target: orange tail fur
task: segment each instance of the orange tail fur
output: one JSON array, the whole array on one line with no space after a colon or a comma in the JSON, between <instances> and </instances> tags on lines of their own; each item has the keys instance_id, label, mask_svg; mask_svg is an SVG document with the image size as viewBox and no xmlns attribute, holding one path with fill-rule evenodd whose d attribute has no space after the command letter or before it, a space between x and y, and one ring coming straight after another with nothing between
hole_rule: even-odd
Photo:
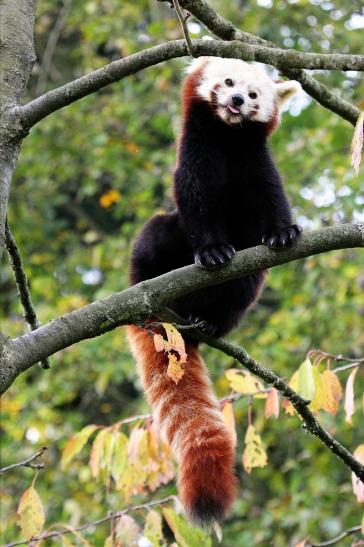
<instances>
[{"instance_id":1,"label":"orange tail fur","mask_svg":"<svg viewBox=\"0 0 364 547\"><path fill-rule=\"evenodd\" d=\"M235 479L233 470L234 460L234 450L232 438L223 421L218 402L214 395L208 373L196 347L186 342L187 361L184 375L177 385L166 373L167 365L167 356L156 352L152 336L146 330L133 326L128 326L128 337L149 402L153 409L153 414L162 435L172 447L179 465L179 476L178 483L180 499L188 516L194 523L204 526L210 525L213 521L222 519L234 500L235 494Z\"/></svg>"}]
</instances>

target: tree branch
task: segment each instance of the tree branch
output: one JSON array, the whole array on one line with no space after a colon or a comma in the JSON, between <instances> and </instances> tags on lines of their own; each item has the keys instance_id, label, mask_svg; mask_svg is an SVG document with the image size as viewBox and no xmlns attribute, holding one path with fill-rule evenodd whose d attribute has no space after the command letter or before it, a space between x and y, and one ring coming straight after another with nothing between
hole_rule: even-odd
<instances>
[{"instance_id":1,"label":"tree branch","mask_svg":"<svg viewBox=\"0 0 364 547\"><path fill-rule=\"evenodd\" d=\"M39 470L40 469L44 469L44 464L42 463L31 463L38 458L43 455L43 454L47 449L47 447L43 446L32 456L27 459L17 463L14 463L8 466L1 468L0 469L0 473L3 473L12 469L22 467L28 467Z\"/></svg>"},{"instance_id":2,"label":"tree branch","mask_svg":"<svg viewBox=\"0 0 364 547\"><path fill-rule=\"evenodd\" d=\"M14 128L18 133L17 120L14 111L20 103L35 60L33 34L36 0L1 0L0 5L0 72L1 76L0 85L0 262L2 254L2 249L5 239L5 222L11 179L19 151L19 139L14 138Z\"/></svg>"},{"instance_id":3,"label":"tree branch","mask_svg":"<svg viewBox=\"0 0 364 547\"><path fill-rule=\"evenodd\" d=\"M116 521L124 515L133 511L137 511L143 509L148 509L154 506L161 505L176 499L176 496L172 495L162 499L158 499L147 502L143 504L134 505L117 512L110 512L108 515L97 520L88 522L78 527L72 528L68 528L64 530L58 530L45 533L31 538L31 540L22 540L8 543L2 546L5 547L14 547L18 545L34 544L34 542L39 542L44 540L63 536L64 535L84 530L90 527L94 527L111 521Z\"/></svg>"},{"instance_id":4,"label":"tree branch","mask_svg":"<svg viewBox=\"0 0 364 547\"><path fill-rule=\"evenodd\" d=\"M352 456L352 454L323 428L316 419L308 406L309 401L305 400L297 393L284 381L273 372L265 368L246 352L244 348L233 344L219 337L219 339L203 336L197 330L195 337L210 346L219 350L234 359L250 371L250 372L281 392L283 397L289 400L303 420L307 430L315 436L353 471L360 480L364 481L364 466ZM174 321L182 324L186 322L171 310L165 308L157 315L162 319L166 321Z\"/></svg>"},{"instance_id":5,"label":"tree branch","mask_svg":"<svg viewBox=\"0 0 364 547\"><path fill-rule=\"evenodd\" d=\"M347 537L361 531L361 525L358 525L344 531L337 536L326 541L318 543L313 543L309 541L307 543L307 547L325 547L337 543L346 537Z\"/></svg>"},{"instance_id":6,"label":"tree branch","mask_svg":"<svg viewBox=\"0 0 364 547\"><path fill-rule=\"evenodd\" d=\"M139 52L117 61L110 63L104 67L53 90L41 96L21 107L18 113L24 129L27 130L49 114L110 84L148 67L170 59L185 56L189 54L185 40L175 40ZM192 40L194 56L214 56L236 58L240 58L246 61L257 61L273 65L281 70L302 68L334 70L364 70L364 56L359 55L302 53L294 50L287 50L259 45L254 45L236 40L229 42L217 40Z\"/></svg>"},{"instance_id":7,"label":"tree branch","mask_svg":"<svg viewBox=\"0 0 364 547\"><path fill-rule=\"evenodd\" d=\"M281 73L290 78L297 79L301 84L305 91L322 106L335 113L355 126L361 110L336 94L329 90L329 88L312 77L303 70L298 70L282 67L280 67ZM251 34L242 31L238 29L229 21L225 19L214 11L204 0L180 0L180 4L189 11L213 33L223 40L239 40L243 42L275 48L276 45ZM164 2L169 0L159 0L157 1Z\"/></svg>"},{"instance_id":8,"label":"tree branch","mask_svg":"<svg viewBox=\"0 0 364 547\"><path fill-rule=\"evenodd\" d=\"M36 330L40 325L36 315L36 312L30 294L28 281L22 262L21 255L6 219L5 228L5 245L9 254L11 263L15 278L19 298L24 311L24 319L28 324L31 331ZM45 369L50 368L49 360L43 359L40 364Z\"/></svg>"},{"instance_id":9,"label":"tree branch","mask_svg":"<svg viewBox=\"0 0 364 547\"><path fill-rule=\"evenodd\" d=\"M10 386L17 376L40 360L79 341L97 336L124 324L137 323L150 317L158 315L158 312L175 299L205 287L216 284L261 270L313 255L333 250L364 246L364 224L343 224L303 234L298 243L290 249L274 251L262 246L246 249L237 253L231 263L212 270L205 270L194 265L190 265L138 284L57 318L34 331L14 339L4 339L0 345L0 392L3 393Z\"/></svg>"}]
</instances>

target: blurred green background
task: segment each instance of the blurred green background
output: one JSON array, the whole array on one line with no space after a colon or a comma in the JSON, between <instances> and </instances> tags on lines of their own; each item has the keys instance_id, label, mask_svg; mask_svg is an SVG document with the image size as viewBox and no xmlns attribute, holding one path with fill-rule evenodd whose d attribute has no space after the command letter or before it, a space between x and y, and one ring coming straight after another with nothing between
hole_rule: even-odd
<instances>
[{"instance_id":1,"label":"blurred green background","mask_svg":"<svg viewBox=\"0 0 364 547\"><path fill-rule=\"evenodd\" d=\"M138 231L151 214L171 208L171 189L181 108L180 88L187 59L170 61L138 73L53 114L34 127L24 141L10 196L9 223L21 249L34 303L42 323L127 286L131 246ZM1 437L3 466L25 458L46 444L46 469L40 473L36 485L46 509L47 524L62 521L77 525L128 505L118 492L91 478L86 455L80 457L65 471L59 470L59 456L68 438L88 423L111 424L122 418L148 410L122 328L110 333L81 343L51 357L51 370L32 369L18 378L3 399ZM303 431L298 418L281 415L278 420L264 420L262 401L254 401L254 423L267 449L269 465L248 475L241 468L241 448L247 424L247 399L235 403L239 443L237 465L239 484L238 500L223 528L223 546L292 545L306 537L321 540L359 523L363 511L352 494L350 473L319 441ZM271 271L262 298L229 339L243 345L252 355L284 378L289 378L313 347L354 357L364 354L364 284L363 255L357 250L345 250L285 265ZM75 0L63 4L54 0L41 0L38 7L35 41L38 58L29 87L27 100L116 59L182 35L173 10L153 0ZM301 94L293 100L270 144L297 220L306 230L341 222L364 221L364 174L355 177L350 164L349 149L354 127ZM361 53L364 15L361 1L287 0L214 0L209 3L240 28L282 45L304 51ZM1 515L1 531L4 542L21 538L14 516L21 493L30 486L34 472L28 469L19 469L3 477L3 509ZM26 332L11 270L6 257L0 274L0 305L2 312L2 331L13 337ZM363 441L363 413L360 402L364 381L363 370L358 372L355 387L357 409L351 426L345 422L342 408L336 417L321 415L322 424L352 451ZM363 108L363 77L357 72L316 72L317 78L351 102ZM219 352L202 348L220 397L229 393L223 371L234 364ZM84 533L92 545L101 545L108 534L106 526ZM173 482L153 493L132 498L135 503L177 491ZM195 19L189 18L190 36L200 38L209 34ZM344 384L348 372L339 376ZM142 523L143 514L134 517ZM340 545L351 545L351 538Z\"/></svg>"}]
</instances>

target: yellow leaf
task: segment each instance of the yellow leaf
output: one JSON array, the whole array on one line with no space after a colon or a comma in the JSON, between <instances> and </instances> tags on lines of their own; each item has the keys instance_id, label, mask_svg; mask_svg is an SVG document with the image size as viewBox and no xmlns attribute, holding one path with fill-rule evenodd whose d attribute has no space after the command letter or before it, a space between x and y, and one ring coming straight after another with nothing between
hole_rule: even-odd
<instances>
[{"instance_id":1,"label":"yellow leaf","mask_svg":"<svg viewBox=\"0 0 364 547\"><path fill-rule=\"evenodd\" d=\"M355 411L354 392L354 382L357 371L355 367L349 376L346 384L345 395L345 402L344 404L346 416L346 422L352 424L352 417Z\"/></svg>"},{"instance_id":2,"label":"yellow leaf","mask_svg":"<svg viewBox=\"0 0 364 547\"><path fill-rule=\"evenodd\" d=\"M324 408L325 402L327 396L325 390L325 388L322 375L319 370L318 366L313 366L312 370L314 382L314 396L309 406L312 412L316 413L319 410Z\"/></svg>"},{"instance_id":3,"label":"yellow leaf","mask_svg":"<svg viewBox=\"0 0 364 547\"><path fill-rule=\"evenodd\" d=\"M364 537L364 515L363 515L361 523L361 532Z\"/></svg>"},{"instance_id":4,"label":"yellow leaf","mask_svg":"<svg viewBox=\"0 0 364 547\"><path fill-rule=\"evenodd\" d=\"M126 471L127 463L127 447L128 439L124 433L120 432L115 432L114 434L115 436L110 473L116 483L118 483L120 476Z\"/></svg>"},{"instance_id":5,"label":"yellow leaf","mask_svg":"<svg viewBox=\"0 0 364 547\"><path fill-rule=\"evenodd\" d=\"M313 375L312 364L309 358L306 358L304 362L300 366L298 372L298 393L305 399L311 401L313 400L315 391L314 379Z\"/></svg>"},{"instance_id":6,"label":"yellow leaf","mask_svg":"<svg viewBox=\"0 0 364 547\"><path fill-rule=\"evenodd\" d=\"M162 484L166 484L173 479L175 472L171 451L169 446L161 439L160 435L156 432L154 423L150 422L147 427L147 462L145 468L147 475L146 482L149 490L154 491Z\"/></svg>"},{"instance_id":7,"label":"yellow leaf","mask_svg":"<svg viewBox=\"0 0 364 547\"><path fill-rule=\"evenodd\" d=\"M62 452L61 461L61 468L64 470L66 467L73 459L82 449L94 431L98 429L98 426L92 424L85 427L79 432L73 435L67 442Z\"/></svg>"},{"instance_id":8,"label":"yellow leaf","mask_svg":"<svg viewBox=\"0 0 364 547\"><path fill-rule=\"evenodd\" d=\"M99 475L101 467L101 463L104 456L104 443L106 438L110 431L106 428L103 428L97 435L92 445L90 457L89 464L91 471L92 476L96 479Z\"/></svg>"},{"instance_id":9,"label":"yellow leaf","mask_svg":"<svg viewBox=\"0 0 364 547\"><path fill-rule=\"evenodd\" d=\"M244 395L252 395L259 393L257 396L257 398L266 398L266 394L258 392L264 391L264 386L261 381L256 378L251 374L248 371L235 369L228 369L225 374L227 378L231 388L235 391Z\"/></svg>"},{"instance_id":10,"label":"yellow leaf","mask_svg":"<svg viewBox=\"0 0 364 547\"><path fill-rule=\"evenodd\" d=\"M177 384L178 384L185 372L181 364L176 355L169 353L168 357L169 361L169 362L167 370L167 375Z\"/></svg>"},{"instance_id":11,"label":"yellow leaf","mask_svg":"<svg viewBox=\"0 0 364 547\"><path fill-rule=\"evenodd\" d=\"M165 351L167 354L169 363L167 370L167 374L177 385L185 373L183 366L187 360L187 355L185 349L185 344L183 338L177 329L172 325L168 323L162 323L163 326L167 335L167 341L159 334L154 334L154 344L157 352Z\"/></svg>"},{"instance_id":12,"label":"yellow leaf","mask_svg":"<svg viewBox=\"0 0 364 547\"><path fill-rule=\"evenodd\" d=\"M266 466L268 461L266 452L265 452L260 435L256 433L255 429L253 425L249 425L246 433L245 440L245 447L242 460L244 468L249 474L253 468Z\"/></svg>"},{"instance_id":13,"label":"yellow leaf","mask_svg":"<svg viewBox=\"0 0 364 547\"><path fill-rule=\"evenodd\" d=\"M154 510L150 510L146 518L144 529L144 535L151 543L153 547L160 547L166 545L163 534L162 527L162 520L161 516L158 512Z\"/></svg>"},{"instance_id":14,"label":"yellow leaf","mask_svg":"<svg viewBox=\"0 0 364 547\"><path fill-rule=\"evenodd\" d=\"M358 503L364 503L364 484L352 471L352 482L353 492L357 499ZM364 464L364 444L360 444L355 450L353 456L357 460L362 464Z\"/></svg>"},{"instance_id":15,"label":"yellow leaf","mask_svg":"<svg viewBox=\"0 0 364 547\"><path fill-rule=\"evenodd\" d=\"M121 195L119 191L114 189L112 189L100 196L99 201L100 205L104 208L108 208L113 204L119 202L121 198Z\"/></svg>"},{"instance_id":16,"label":"yellow leaf","mask_svg":"<svg viewBox=\"0 0 364 547\"><path fill-rule=\"evenodd\" d=\"M222 411L223 418L226 426L229 431L231 434L233 442L233 446L235 447L237 443L237 437L235 424L235 420L232 402L229 401L224 404Z\"/></svg>"},{"instance_id":17,"label":"yellow leaf","mask_svg":"<svg viewBox=\"0 0 364 547\"><path fill-rule=\"evenodd\" d=\"M339 404L342 397L342 387L340 382L336 374L330 370L326 370L322 373L321 377L323 385L324 395L325 395L323 403L322 408L335 416L339 408Z\"/></svg>"},{"instance_id":18,"label":"yellow leaf","mask_svg":"<svg viewBox=\"0 0 364 547\"><path fill-rule=\"evenodd\" d=\"M24 492L20 499L17 511L18 519L18 523L25 539L30 540L33 536L37 536L42 532L45 520L45 516L43 506L40 498L34 487L32 486Z\"/></svg>"},{"instance_id":19,"label":"yellow leaf","mask_svg":"<svg viewBox=\"0 0 364 547\"><path fill-rule=\"evenodd\" d=\"M265 404L265 417L268 418L272 416L273 416L278 419L279 415L279 396L278 391L274 388L272 388L268 393L267 398Z\"/></svg>"},{"instance_id":20,"label":"yellow leaf","mask_svg":"<svg viewBox=\"0 0 364 547\"><path fill-rule=\"evenodd\" d=\"M146 485L148 456L147 449L147 433L145 429L137 426L133 428L129 437L127 448L127 466L124 472L120 476L116 485L117 489L122 491L126 500L128 500L132 494L144 493Z\"/></svg>"}]
</instances>

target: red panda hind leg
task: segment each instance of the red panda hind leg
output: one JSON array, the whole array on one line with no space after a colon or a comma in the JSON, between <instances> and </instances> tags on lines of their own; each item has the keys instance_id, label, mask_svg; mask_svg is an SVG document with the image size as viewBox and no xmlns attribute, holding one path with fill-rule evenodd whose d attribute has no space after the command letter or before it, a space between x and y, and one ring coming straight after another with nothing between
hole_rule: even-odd
<instances>
[{"instance_id":1,"label":"red panda hind leg","mask_svg":"<svg viewBox=\"0 0 364 547\"><path fill-rule=\"evenodd\" d=\"M163 436L171 446L179 465L179 476L178 481L179 497L189 518L192 522L201 526L210 526L214 520L222 520L235 499L234 452L233 440L223 421L218 402L214 395L208 373L196 347L186 342L187 362L184 366L185 373L177 385L166 373L168 363L166 354L156 352L152 336L146 330L133 326L128 326L128 337L146 393L149 402L153 409L153 416Z\"/></svg>"}]
</instances>

